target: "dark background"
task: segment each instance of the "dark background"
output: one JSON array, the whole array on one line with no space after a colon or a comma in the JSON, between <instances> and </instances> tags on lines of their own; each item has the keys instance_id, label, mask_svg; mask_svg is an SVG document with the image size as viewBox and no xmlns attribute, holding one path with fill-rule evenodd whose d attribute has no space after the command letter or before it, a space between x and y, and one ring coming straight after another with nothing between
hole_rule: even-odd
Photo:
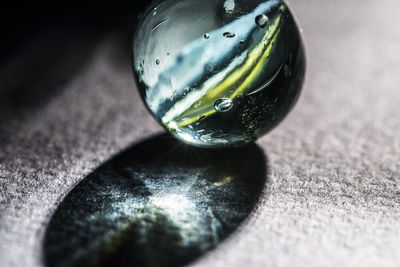
<instances>
[{"instance_id":1,"label":"dark background","mask_svg":"<svg viewBox=\"0 0 400 267\"><path fill-rule=\"evenodd\" d=\"M121 25L122 21L131 23L135 21L137 14L151 1L106 1L102 0L98 1L79 1L75 0L67 1L43 1L11 1L3 4L0 13L0 28L2 36L1 51L2 60L12 57L24 43L29 41L33 36L39 32L65 26L80 28L90 27L95 28L99 31L103 31L117 25Z\"/></svg>"},{"instance_id":2,"label":"dark background","mask_svg":"<svg viewBox=\"0 0 400 267\"><path fill-rule=\"evenodd\" d=\"M7 106L26 108L26 106L41 104L39 98L46 99L54 95L54 88L40 88L33 92L25 87L26 83L37 83L41 79L48 79L48 76L54 76L54 79L67 79L67 76L79 70L85 62L85 58L90 55L90 50L101 37L113 31L117 31L120 36L122 48L125 52L130 50L131 37L136 25L137 17L149 1L138 3L134 1L76 1L17 1L5 4L0 11L0 67L2 71L1 76L4 85L0 87L0 102L3 108ZM10 62L21 59L26 61L25 65L16 70L10 70ZM58 64L65 64L64 68L49 75L50 70L57 68ZM16 84L16 80L20 81L21 78L25 79L24 83ZM13 108L12 113L19 112Z\"/></svg>"}]
</instances>

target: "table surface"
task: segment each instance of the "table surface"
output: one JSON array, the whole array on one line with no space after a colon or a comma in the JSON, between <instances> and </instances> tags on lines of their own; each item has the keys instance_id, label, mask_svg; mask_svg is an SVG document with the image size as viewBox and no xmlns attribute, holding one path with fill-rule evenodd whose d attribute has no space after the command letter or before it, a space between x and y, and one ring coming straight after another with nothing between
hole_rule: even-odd
<instances>
[{"instance_id":1,"label":"table surface","mask_svg":"<svg viewBox=\"0 0 400 267\"><path fill-rule=\"evenodd\" d=\"M307 61L306 81L299 102L282 124L256 142L265 157L266 178L257 203L246 219L215 249L190 262L196 266L398 266L400 262L400 118L398 111L400 100L400 29L399 2L395 0L373 1L290 0L289 4L301 27L306 47ZM0 260L3 266L44 266L43 244L48 226L57 208L63 200L87 175L125 149L163 132L144 106L135 88L130 63L129 41L124 30L113 28L99 35L84 29L77 30L66 27L63 32L45 32L33 37L16 56L1 65L0 88L6 97L0 103Z\"/></svg>"}]
</instances>

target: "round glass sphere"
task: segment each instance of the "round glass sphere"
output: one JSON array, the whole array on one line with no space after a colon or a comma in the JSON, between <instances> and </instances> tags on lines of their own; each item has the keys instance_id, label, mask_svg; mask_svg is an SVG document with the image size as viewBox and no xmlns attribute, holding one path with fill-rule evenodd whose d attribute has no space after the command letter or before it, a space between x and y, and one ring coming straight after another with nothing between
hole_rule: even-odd
<instances>
[{"instance_id":1,"label":"round glass sphere","mask_svg":"<svg viewBox=\"0 0 400 267\"><path fill-rule=\"evenodd\" d=\"M165 0L153 3L140 17L133 44L133 65L140 92L147 106L158 121L176 137L182 141L191 145L208 147L237 146L253 141L273 128L284 118L296 102L301 90L305 69L305 59L302 41L296 24L286 4L280 0Z\"/></svg>"}]
</instances>

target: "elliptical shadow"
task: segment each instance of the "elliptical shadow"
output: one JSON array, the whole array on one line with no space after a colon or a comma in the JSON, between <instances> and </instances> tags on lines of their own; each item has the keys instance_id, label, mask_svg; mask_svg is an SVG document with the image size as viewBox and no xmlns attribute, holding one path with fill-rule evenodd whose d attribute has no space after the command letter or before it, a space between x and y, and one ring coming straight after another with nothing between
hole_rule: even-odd
<instances>
[{"instance_id":1,"label":"elliptical shadow","mask_svg":"<svg viewBox=\"0 0 400 267\"><path fill-rule=\"evenodd\" d=\"M76 186L64 199L53 216L47 229L44 245L44 256L47 266L179 266L189 263L215 247L235 230L248 216L257 203L262 190L266 182L267 162L261 149L255 143L245 147L230 149L206 150L187 146L166 135L161 135L136 145L113 158L97 169Z\"/></svg>"}]
</instances>

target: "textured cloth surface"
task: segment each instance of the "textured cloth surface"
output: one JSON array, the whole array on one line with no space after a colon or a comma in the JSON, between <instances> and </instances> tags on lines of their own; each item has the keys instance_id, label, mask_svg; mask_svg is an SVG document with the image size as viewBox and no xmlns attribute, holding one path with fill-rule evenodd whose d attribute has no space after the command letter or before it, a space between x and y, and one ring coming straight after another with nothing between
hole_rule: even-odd
<instances>
[{"instance_id":1,"label":"textured cloth surface","mask_svg":"<svg viewBox=\"0 0 400 267\"><path fill-rule=\"evenodd\" d=\"M400 118L398 110L400 101L400 31L399 2L395 0L373 1L291 0L289 4L303 31L308 63L306 79L303 92L297 105L284 122L256 142L265 154L268 174L259 203L239 228L214 250L197 259L192 265L200 266L400 266ZM127 147L163 131L146 110L135 88L130 62L129 41L117 30L100 36L93 36L82 30L61 34L43 35L26 44L22 53L1 66L0 87L5 96L1 101L0 128L0 266L43 266L43 242L47 227L52 215L70 190L97 167ZM12 96L22 83L23 90L17 92L18 98ZM47 68L37 69L38 62ZM43 54L47 55L44 63Z\"/></svg>"}]
</instances>

